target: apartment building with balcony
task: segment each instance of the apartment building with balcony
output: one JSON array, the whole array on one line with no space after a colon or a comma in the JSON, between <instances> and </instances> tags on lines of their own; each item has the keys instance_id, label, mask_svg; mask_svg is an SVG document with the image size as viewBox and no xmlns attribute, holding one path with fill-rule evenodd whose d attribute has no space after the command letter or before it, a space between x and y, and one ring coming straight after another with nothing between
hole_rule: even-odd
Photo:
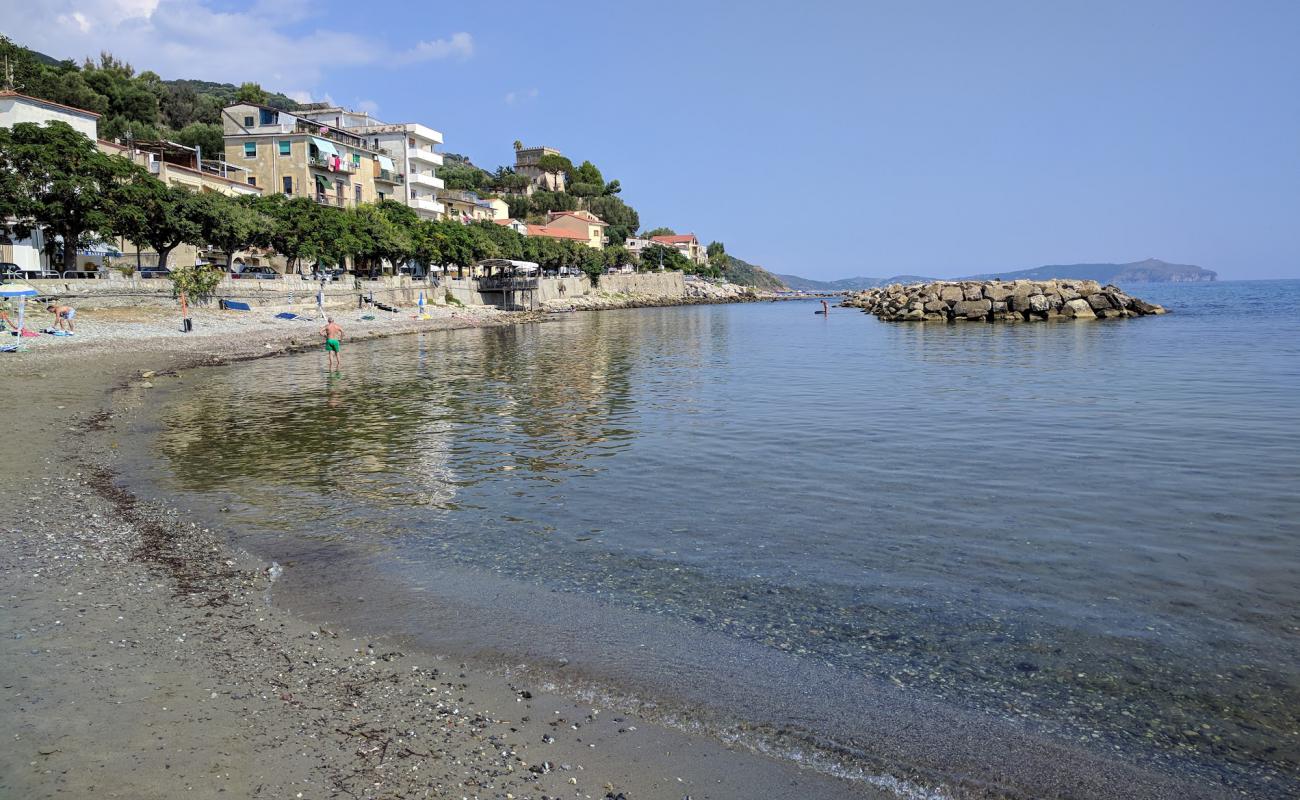
<instances>
[{"instance_id":1,"label":"apartment building with balcony","mask_svg":"<svg viewBox=\"0 0 1300 800\"><path fill-rule=\"evenodd\" d=\"M243 171L244 181L264 192L307 197L325 205L344 208L385 199L404 199L403 179L391 157L375 148L370 140L346 129L293 113L251 103L238 103L223 108L222 117L226 162Z\"/></svg>"},{"instance_id":2,"label":"apartment building with balcony","mask_svg":"<svg viewBox=\"0 0 1300 800\"><path fill-rule=\"evenodd\" d=\"M701 245L697 237L692 233L686 234L655 236L650 238L652 243L672 247L678 250L691 261L699 265L706 265L708 261L706 248Z\"/></svg>"},{"instance_id":3,"label":"apartment building with balcony","mask_svg":"<svg viewBox=\"0 0 1300 800\"><path fill-rule=\"evenodd\" d=\"M389 196L413 208L419 216L429 219L441 219L447 210L439 197L444 184L436 175L436 169L443 164L443 156L436 148L443 143L443 133L418 123L387 123L376 119L367 112L354 111L325 104L313 104L302 107L295 113L299 116L345 130L365 140L370 148L381 154L382 172L398 179L396 191Z\"/></svg>"}]
</instances>

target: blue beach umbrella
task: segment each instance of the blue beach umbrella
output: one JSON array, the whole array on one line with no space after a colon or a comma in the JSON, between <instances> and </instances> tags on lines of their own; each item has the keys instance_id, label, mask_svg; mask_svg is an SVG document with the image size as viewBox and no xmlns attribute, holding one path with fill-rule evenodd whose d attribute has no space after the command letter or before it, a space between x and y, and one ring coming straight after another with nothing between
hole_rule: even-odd
<instances>
[{"instance_id":1,"label":"blue beach umbrella","mask_svg":"<svg viewBox=\"0 0 1300 800\"><path fill-rule=\"evenodd\" d=\"M24 283L7 283L0 285L0 298L7 298L16 297L19 301L18 331L21 339L21 333L24 328L26 298L37 296L37 290Z\"/></svg>"}]
</instances>

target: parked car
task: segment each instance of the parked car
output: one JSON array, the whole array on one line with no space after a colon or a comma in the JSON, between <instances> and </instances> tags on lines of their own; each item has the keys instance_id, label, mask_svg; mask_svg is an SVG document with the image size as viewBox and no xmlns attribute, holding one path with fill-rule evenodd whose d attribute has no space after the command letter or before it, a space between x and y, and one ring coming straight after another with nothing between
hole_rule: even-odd
<instances>
[{"instance_id":1,"label":"parked car","mask_svg":"<svg viewBox=\"0 0 1300 800\"><path fill-rule=\"evenodd\" d=\"M239 279L275 279L281 277L280 274L268 266L262 265L250 265L244 267L241 271L232 273L232 278Z\"/></svg>"},{"instance_id":2,"label":"parked car","mask_svg":"<svg viewBox=\"0 0 1300 800\"><path fill-rule=\"evenodd\" d=\"M314 281L334 281L343 280L347 274L346 270L337 267L326 269L317 269L309 278Z\"/></svg>"},{"instance_id":3,"label":"parked car","mask_svg":"<svg viewBox=\"0 0 1300 800\"><path fill-rule=\"evenodd\" d=\"M12 280L24 277L24 271L17 264L10 262L0 262L0 279L5 279Z\"/></svg>"},{"instance_id":4,"label":"parked car","mask_svg":"<svg viewBox=\"0 0 1300 800\"><path fill-rule=\"evenodd\" d=\"M166 278L170 276L171 271L168 267L154 265L156 266L145 266L140 268L139 273L141 278L145 279Z\"/></svg>"}]
</instances>

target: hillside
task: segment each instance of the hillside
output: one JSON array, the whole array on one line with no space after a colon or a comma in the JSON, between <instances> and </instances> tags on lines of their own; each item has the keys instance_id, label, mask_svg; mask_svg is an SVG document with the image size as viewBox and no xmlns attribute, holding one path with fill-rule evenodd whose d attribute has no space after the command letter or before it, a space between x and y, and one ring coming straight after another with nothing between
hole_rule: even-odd
<instances>
[{"instance_id":1,"label":"hillside","mask_svg":"<svg viewBox=\"0 0 1300 800\"><path fill-rule=\"evenodd\" d=\"M1147 259L1143 261L1123 264L1103 263L1060 265L1048 265L1024 270L977 274L948 280L1001 280L1066 278L1089 279L1105 283L1144 283L1213 281L1218 278L1215 271L1192 265L1173 264L1156 259ZM855 277L831 281L821 281L790 275L778 275L792 289L806 291L844 291L873 288L894 283L916 283L927 282L935 279L921 276L903 275L886 278Z\"/></svg>"},{"instance_id":2,"label":"hillside","mask_svg":"<svg viewBox=\"0 0 1300 800\"><path fill-rule=\"evenodd\" d=\"M1217 272L1193 265L1174 264L1152 258L1142 261L1123 264L1106 263L1059 265L1049 265L1030 269L1008 272L991 273L969 276L973 279L998 279L1005 280L1026 279L1071 278L1096 280L1102 283L1190 282L1213 281L1217 279Z\"/></svg>"},{"instance_id":3,"label":"hillside","mask_svg":"<svg viewBox=\"0 0 1300 800\"><path fill-rule=\"evenodd\" d=\"M781 278L756 265L752 264L725 253L718 264L721 268L725 279L730 282L741 285L750 286L763 290L779 291L788 288Z\"/></svg>"},{"instance_id":4,"label":"hillside","mask_svg":"<svg viewBox=\"0 0 1300 800\"><path fill-rule=\"evenodd\" d=\"M873 288L894 283L909 283L924 282L932 279L920 276L906 275L895 276L886 278L864 277L856 277L827 281L820 281L792 275L777 275L789 288L799 291L811 291L834 292L850 291Z\"/></svg>"}]
</instances>

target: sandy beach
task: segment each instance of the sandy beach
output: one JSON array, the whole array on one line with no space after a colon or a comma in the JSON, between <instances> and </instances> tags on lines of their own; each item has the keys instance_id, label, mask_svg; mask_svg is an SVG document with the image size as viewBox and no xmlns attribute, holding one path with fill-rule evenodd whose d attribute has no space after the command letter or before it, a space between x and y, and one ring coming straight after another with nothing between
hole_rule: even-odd
<instances>
[{"instance_id":1,"label":"sandy beach","mask_svg":"<svg viewBox=\"0 0 1300 800\"><path fill-rule=\"evenodd\" d=\"M140 502L113 483L118 418L147 408L155 383L184 380L184 368L319 347L319 324L197 311L194 333L181 335L175 313L134 309L81 314L76 337L28 339L28 352L0 357L0 377L11 421L0 443L0 495L5 513L0 573L5 623L1 632L0 797L191 797L578 798L817 798L878 796L871 785L846 781L639 719L633 714L576 703L505 675L473 669L430 652L409 652L359 631L310 624L275 606L273 566L227 546L224 531L203 528L168 507ZM489 310L434 309L426 321L403 314L360 320L360 311L335 314L348 341L417 331L516 323L519 317Z\"/></svg>"}]
</instances>

